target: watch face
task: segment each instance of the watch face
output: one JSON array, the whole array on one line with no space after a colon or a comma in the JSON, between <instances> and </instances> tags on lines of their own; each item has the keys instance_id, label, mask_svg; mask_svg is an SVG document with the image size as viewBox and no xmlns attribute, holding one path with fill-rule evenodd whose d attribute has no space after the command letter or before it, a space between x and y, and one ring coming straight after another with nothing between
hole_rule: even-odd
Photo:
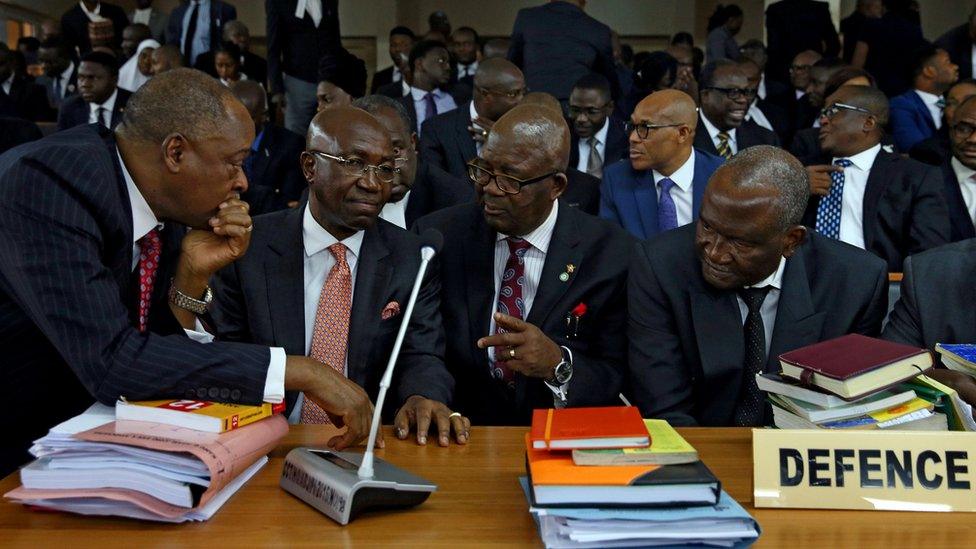
<instances>
[{"instance_id":1,"label":"watch face","mask_svg":"<svg viewBox=\"0 0 976 549\"><path fill-rule=\"evenodd\" d=\"M567 362L562 362L557 365L554 372L555 376L554 376L559 384L563 384L569 381L572 375L572 366Z\"/></svg>"}]
</instances>

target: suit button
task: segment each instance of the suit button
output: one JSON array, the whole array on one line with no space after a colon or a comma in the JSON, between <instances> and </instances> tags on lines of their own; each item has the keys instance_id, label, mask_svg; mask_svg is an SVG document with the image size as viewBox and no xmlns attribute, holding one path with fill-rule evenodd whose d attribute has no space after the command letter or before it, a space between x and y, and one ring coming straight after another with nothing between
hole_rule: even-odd
<instances>
[{"instance_id":1,"label":"suit button","mask_svg":"<svg viewBox=\"0 0 976 549\"><path fill-rule=\"evenodd\" d=\"M236 401L240 400L241 396L242 395L240 390L236 389L235 389L231 391L230 395L232 400Z\"/></svg>"},{"instance_id":2,"label":"suit button","mask_svg":"<svg viewBox=\"0 0 976 549\"><path fill-rule=\"evenodd\" d=\"M209 389L208 394L209 398L214 399L218 398L220 392L219 388L214 387Z\"/></svg>"},{"instance_id":3,"label":"suit button","mask_svg":"<svg viewBox=\"0 0 976 549\"><path fill-rule=\"evenodd\" d=\"M220 388L220 399L222 400L226 400L229 398L230 394L230 390L226 388L222 388L221 390Z\"/></svg>"},{"instance_id":4,"label":"suit button","mask_svg":"<svg viewBox=\"0 0 976 549\"><path fill-rule=\"evenodd\" d=\"M197 391L197 398L203 399L207 398L207 389L205 388L198 388Z\"/></svg>"},{"instance_id":5,"label":"suit button","mask_svg":"<svg viewBox=\"0 0 976 549\"><path fill-rule=\"evenodd\" d=\"M196 394L195 390L191 389L189 389L185 391L184 398L191 400L195 399L196 398Z\"/></svg>"}]
</instances>

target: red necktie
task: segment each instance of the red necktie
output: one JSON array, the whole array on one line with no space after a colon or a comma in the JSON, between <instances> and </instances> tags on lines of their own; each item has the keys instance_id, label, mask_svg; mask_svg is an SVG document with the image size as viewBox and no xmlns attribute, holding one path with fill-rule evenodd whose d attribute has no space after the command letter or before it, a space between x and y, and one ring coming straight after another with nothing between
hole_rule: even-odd
<instances>
[{"instance_id":1,"label":"red necktie","mask_svg":"<svg viewBox=\"0 0 976 549\"><path fill-rule=\"evenodd\" d=\"M154 284L158 271L161 248L161 241L158 228L153 228L150 232L138 240L140 251L138 267L139 277L139 306L138 327L140 332L146 332L148 325L148 319Z\"/></svg>"},{"instance_id":2,"label":"red necktie","mask_svg":"<svg viewBox=\"0 0 976 549\"><path fill-rule=\"evenodd\" d=\"M519 237L507 237L510 254L502 275L497 305L497 312L525 320L525 306L523 295L525 270L524 261L525 252L532 246L529 242ZM497 361L492 364L492 378L499 380L504 380L510 387L514 388L514 377L512 371L506 366L504 361ZM505 329L496 325L496 333L504 333ZM496 353L508 351L495 348Z\"/></svg>"}]
</instances>

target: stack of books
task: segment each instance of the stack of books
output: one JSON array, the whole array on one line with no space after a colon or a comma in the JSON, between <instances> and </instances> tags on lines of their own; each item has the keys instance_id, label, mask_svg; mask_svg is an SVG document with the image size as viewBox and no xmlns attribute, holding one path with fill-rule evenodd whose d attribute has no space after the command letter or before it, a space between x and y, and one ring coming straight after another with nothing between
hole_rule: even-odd
<instances>
[{"instance_id":1,"label":"stack of books","mask_svg":"<svg viewBox=\"0 0 976 549\"><path fill-rule=\"evenodd\" d=\"M267 455L288 432L287 422L271 405L253 406L228 405L184 400L137 403L120 402L116 409L96 403L84 413L52 428L47 435L36 441L30 451L36 459L20 470L21 486L5 494L5 498L31 506L86 515L108 515L166 522L202 521L211 518L223 504L268 462Z\"/></svg>"},{"instance_id":2,"label":"stack of books","mask_svg":"<svg viewBox=\"0 0 976 549\"><path fill-rule=\"evenodd\" d=\"M926 350L859 335L853 334L804 347L780 356L781 374L759 374L756 378L757 387L767 393L767 399L772 406L774 423L778 428L801 429L862 429L949 430L949 420L943 406L939 410L928 385L917 380L932 367L932 357Z\"/></svg>"},{"instance_id":3,"label":"stack of books","mask_svg":"<svg viewBox=\"0 0 976 549\"><path fill-rule=\"evenodd\" d=\"M535 411L531 431L526 436L527 475L521 481L544 543L549 548L676 546L707 544L726 546L746 546L759 537L759 526L743 508L721 490L720 482L699 459L696 450L663 420L642 420L636 407L582 408Z\"/></svg>"}]
</instances>

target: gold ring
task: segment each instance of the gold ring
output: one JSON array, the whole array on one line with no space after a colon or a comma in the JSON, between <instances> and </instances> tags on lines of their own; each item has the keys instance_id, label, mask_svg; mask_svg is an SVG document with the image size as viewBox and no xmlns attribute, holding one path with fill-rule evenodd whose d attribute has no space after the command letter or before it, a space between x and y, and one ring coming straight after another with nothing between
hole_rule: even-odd
<instances>
[{"instance_id":1,"label":"gold ring","mask_svg":"<svg viewBox=\"0 0 976 549\"><path fill-rule=\"evenodd\" d=\"M462 417L462 414L457 412L454 412L449 415L449 419L451 418L458 417Z\"/></svg>"},{"instance_id":2,"label":"gold ring","mask_svg":"<svg viewBox=\"0 0 976 549\"><path fill-rule=\"evenodd\" d=\"M514 347L512 347L511 349L510 347L509 354L511 359L515 359L516 355L516 351Z\"/></svg>"},{"instance_id":3,"label":"gold ring","mask_svg":"<svg viewBox=\"0 0 976 549\"><path fill-rule=\"evenodd\" d=\"M251 232L253 229L253 225L245 228L246 233L247 232Z\"/></svg>"},{"instance_id":4,"label":"gold ring","mask_svg":"<svg viewBox=\"0 0 976 549\"><path fill-rule=\"evenodd\" d=\"M481 133L482 137L487 137L489 131L482 129Z\"/></svg>"}]
</instances>

